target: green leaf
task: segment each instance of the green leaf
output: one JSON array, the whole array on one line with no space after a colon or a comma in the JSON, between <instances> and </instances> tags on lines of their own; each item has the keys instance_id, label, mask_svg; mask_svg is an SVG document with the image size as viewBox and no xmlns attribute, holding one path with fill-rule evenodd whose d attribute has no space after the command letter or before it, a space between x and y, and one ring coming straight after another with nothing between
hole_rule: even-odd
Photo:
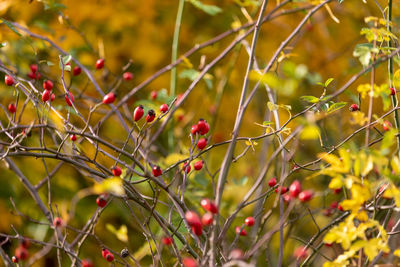
<instances>
[{"instance_id":1,"label":"green leaf","mask_svg":"<svg viewBox=\"0 0 400 267\"><path fill-rule=\"evenodd\" d=\"M179 78L185 78L190 80L193 81L197 78L200 73L200 72L197 71L193 69L185 69L187 70L183 70L179 75ZM213 77L212 75L207 73L203 76L203 80L204 80L208 88L211 89L213 85L212 82Z\"/></svg>"},{"instance_id":2,"label":"green leaf","mask_svg":"<svg viewBox=\"0 0 400 267\"><path fill-rule=\"evenodd\" d=\"M67 55L62 57L62 63L60 60L59 64L59 68L62 69L63 69L63 66L61 65L64 65L64 70L67 71L71 71L71 66L69 65L65 65L70 62L72 57L71 55Z\"/></svg>"},{"instance_id":3,"label":"green leaf","mask_svg":"<svg viewBox=\"0 0 400 267\"><path fill-rule=\"evenodd\" d=\"M201 1L197 0L188 0L192 5L208 14L213 16L223 11L222 10L222 9L216 6L212 5L203 4Z\"/></svg>"},{"instance_id":4,"label":"green leaf","mask_svg":"<svg viewBox=\"0 0 400 267\"><path fill-rule=\"evenodd\" d=\"M327 80L324 85L325 87L329 87L328 86L334 79L335 78L331 78L327 79Z\"/></svg>"},{"instance_id":5,"label":"green leaf","mask_svg":"<svg viewBox=\"0 0 400 267\"><path fill-rule=\"evenodd\" d=\"M0 18L4 24L8 27L19 36L21 37L22 36L17 30L11 22L3 18Z\"/></svg>"},{"instance_id":6,"label":"green leaf","mask_svg":"<svg viewBox=\"0 0 400 267\"><path fill-rule=\"evenodd\" d=\"M357 44L353 52L353 56L358 57L361 64L365 67L369 65L371 58L371 56L372 44Z\"/></svg>"},{"instance_id":7,"label":"green leaf","mask_svg":"<svg viewBox=\"0 0 400 267\"><path fill-rule=\"evenodd\" d=\"M320 100L316 97L312 96L303 96L299 97L302 98L300 99L310 103L316 103Z\"/></svg>"},{"instance_id":8,"label":"green leaf","mask_svg":"<svg viewBox=\"0 0 400 267\"><path fill-rule=\"evenodd\" d=\"M337 102L339 103L335 103L330 106L327 111L327 113L331 113L340 109L344 107L347 103L348 102Z\"/></svg>"}]
</instances>

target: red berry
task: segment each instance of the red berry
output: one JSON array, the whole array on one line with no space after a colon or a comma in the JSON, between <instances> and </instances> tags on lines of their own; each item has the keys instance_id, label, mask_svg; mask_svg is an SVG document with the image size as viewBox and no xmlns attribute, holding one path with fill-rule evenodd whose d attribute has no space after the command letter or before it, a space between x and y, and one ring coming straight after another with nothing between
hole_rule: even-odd
<instances>
[{"instance_id":1,"label":"red berry","mask_svg":"<svg viewBox=\"0 0 400 267\"><path fill-rule=\"evenodd\" d=\"M46 91L47 90L51 91L53 87L53 85L52 81L48 80L45 80L43 83L43 87Z\"/></svg>"},{"instance_id":2,"label":"red berry","mask_svg":"<svg viewBox=\"0 0 400 267\"><path fill-rule=\"evenodd\" d=\"M16 256L12 256L12 262L14 263L18 263L19 261L19 260Z\"/></svg>"},{"instance_id":3,"label":"red berry","mask_svg":"<svg viewBox=\"0 0 400 267\"><path fill-rule=\"evenodd\" d=\"M207 139L203 138L199 139L199 140L197 144L198 149L202 150L203 149L206 147L207 143Z\"/></svg>"},{"instance_id":4,"label":"red berry","mask_svg":"<svg viewBox=\"0 0 400 267\"><path fill-rule=\"evenodd\" d=\"M26 238L24 238L21 242L21 246L27 249L30 247L30 240Z\"/></svg>"},{"instance_id":5,"label":"red berry","mask_svg":"<svg viewBox=\"0 0 400 267\"><path fill-rule=\"evenodd\" d=\"M342 188L336 188L338 189L334 189L334 194L339 194L341 192Z\"/></svg>"},{"instance_id":6,"label":"red berry","mask_svg":"<svg viewBox=\"0 0 400 267\"><path fill-rule=\"evenodd\" d=\"M201 226L201 221L198 215L193 211L187 211L185 214L185 218L189 226L192 226L196 225Z\"/></svg>"},{"instance_id":7,"label":"red berry","mask_svg":"<svg viewBox=\"0 0 400 267\"><path fill-rule=\"evenodd\" d=\"M351 112L358 111L359 110L359 106L356 104L352 104L349 109Z\"/></svg>"},{"instance_id":8,"label":"red berry","mask_svg":"<svg viewBox=\"0 0 400 267\"><path fill-rule=\"evenodd\" d=\"M299 260L305 259L308 255L307 250L305 247L302 246L297 248L296 249L294 252L294 256Z\"/></svg>"},{"instance_id":9,"label":"red berry","mask_svg":"<svg viewBox=\"0 0 400 267\"><path fill-rule=\"evenodd\" d=\"M215 214L218 213L218 208L214 202L208 199L202 199L200 203L203 208L208 211Z\"/></svg>"},{"instance_id":10,"label":"red berry","mask_svg":"<svg viewBox=\"0 0 400 267\"><path fill-rule=\"evenodd\" d=\"M16 106L12 103L11 102L8 106L8 111L13 114L14 113L16 112Z\"/></svg>"},{"instance_id":11,"label":"red berry","mask_svg":"<svg viewBox=\"0 0 400 267\"><path fill-rule=\"evenodd\" d=\"M114 255L112 253L108 253L105 258L108 262L112 262L114 259Z\"/></svg>"},{"instance_id":12,"label":"red berry","mask_svg":"<svg viewBox=\"0 0 400 267\"><path fill-rule=\"evenodd\" d=\"M53 102L55 98L55 94L52 93L50 97L50 101Z\"/></svg>"},{"instance_id":13,"label":"red berry","mask_svg":"<svg viewBox=\"0 0 400 267\"><path fill-rule=\"evenodd\" d=\"M163 113L165 113L169 110L169 106L166 104L162 104L160 107L160 111Z\"/></svg>"},{"instance_id":14,"label":"red berry","mask_svg":"<svg viewBox=\"0 0 400 267\"><path fill-rule=\"evenodd\" d=\"M82 71L80 67L79 66L75 66L73 69L73 76L77 76L81 74Z\"/></svg>"},{"instance_id":15,"label":"red berry","mask_svg":"<svg viewBox=\"0 0 400 267\"><path fill-rule=\"evenodd\" d=\"M185 267L198 267L198 264L196 260L192 258L186 257L187 258L183 258L182 262L184 266Z\"/></svg>"},{"instance_id":16,"label":"red berry","mask_svg":"<svg viewBox=\"0 0 400 267\"><path fill-rule=\"evenodd\" d=\"M133 78L133 74L130 72L127 72L123 73L123 79L127 81L131 80Z\"/></svg>"},{"instance_id":17,"label":"red berry","mask_svg":"<svg viewBox=\"0 0 400 267\"><path fill-rule=\"evenodd\" d=\"M104 59L98 59L96 62L96 69L102 69L104 66Z\"/></svg>"},{"instance_id":18,"label":"red berry","mask_svg":"<svg viewBox=\"0 0 400 267\"><path fill-rule=\"evenodd\" d=\"M98 196L96 200L96 204L101 208L105 207L107 203L106 197L105 195L101 195L99 196Z\"/></svg>"},{"instance_id":19,"label":"red berry","mask_svg":"<svg viewBox=\"0 0 400 267\"><path fill-rule=\"evenodd\" d=\"M152 170L153 176L157 177L161 175L162 175L162 171L160 167L156 165L154 166L153 166Z\"/></svg>"},{"instance_id":20,"label":"red berry","mask_svg":"<svg viewBox=\"0 0 400 267\"><path fill-rule=\"evenodd\" d=\"M302 202L307 202L311 200L313 196L313 192L310 190L304 190L306 191L302 191L298 196L299 200Z\"/></svg>"},{"instance_id":21,"label":"red berry","mask_svg":"<svg viewBox=\"0 0 400 267\"><path fill-rule=\"evenodd\" d=\"M234 249L230 252L229 257L230 259L237 260L242 260L244 258L244 254L242 250L240 249Z\"/></svg>"},{"instance_id":22,"label":"red berry","mask_svg":"<svg viewBox=\"0 0 400 267\"><path fill-rule=\"evenodd\" d=\"M104 248L102 250L102 257L105 258L106 256L106 255L110 254L110 251L108 249Z\"/></svg>"},{"instance_id":23,"label":"red berry","mask_svg":"<svg viewBox=\"0 0 400 267\"><path fill-rule=\"evenodd\" d=\"M146 116L146 122L150 123L155 119L155 115L156 115L154 111L155 110L150 109L148 112L148 114Z\"/></svg>"},{"instance_id":24,"label":"red berry","mask_svg":"<svg viewBox=\"0 0 400 267\"><path fill-rule=\"evenodd\" d=\"M212 224L213 218L213 214L208 212L204 214L201 219L202 225L207 226L211 224Z\"/></svg>"},{"instance_id":25,"label":"red berry","mask_svg":"<svg viewBox=\"0 0 400 267\"><path fill-rule=\"evenodd\" d=\"M342 211L343 213L344 210L342 206L340 205L338 205L338 210Z\"/></svg>"},{"instance_id":26,"label":"red berry","mask_svg":"<svg viewBox=\"0 0 400 267\"><path fill-rule=\"evenodd\" d=\"M198 224L192 226L192 230L195 235L200 236L202 235L202 225L196 225Z\"/></svg>"},{"instance_id":27,"label":"red berry","mask_svg":"<svg viewBox=\"0 0 400 267\"><path fill-rule=\"evenodd\" d=\"M28 77L32 79L37 80L41 79L41 75L39 73L33 72L29 72L28 75Z\"/></svg>"},{"instance_id":28,"label":"red berry","mask_svg":"<svg viewBox=\"0 0 400 267\"><path fill-rule=\"evenodd\" d=\"M15 256L18 260L22 260L22 261L27 259L29 255L28 250L25 248L21 246L20 246L16 248L15 252Z\"/></svg>"},{"instance_id":29,"label":"red berry","mask_svg":"<svg viewBox=\"0 0 400 267\"><path fill-rule=\"evenodd\" d=\"M36 64L32 64L31 63L30 68L32 72L32 73L36 73L38 69L38 66Z\"/></svg>"},{"instance_id":30,"label":"red berry","mask_svg":"<svg viewBox=\"0 0 400 267\"><path fill-rule=\"evenodd\" d=\"M252 217L247 217L245 220L245 224L250 227L254 225L255 221L256 220Z\"/></svg>"},{"instance_id":31,"label":"red berry","mask_svg":"<svg viewBox=\"0 0 400 267\"><path fill-rule=\"evenodd\" d=\"M200 119L197 125L198 125L199 131L201 135L204 135L208 133L209 131L209 125L204 119Z\"/></svg>"},{"instance_id":32,"label":"red berry","mask_svg":"<svg viewBox=\"0 0 400 267\"><path fill-rule=\"evenodd\" d=\"M394 95L392 96L396 95L396 89L395 89L391 87L390 90L390 92L391 90L390 95Z\"/></svg>"},{"instance_id":33,"label":"red berry","mask_svg":"<svg viewBox=\"0 0 400 267\"><path fill-rule=\"evenodd\" d=\"M383 126L383 127L385 131L389 131L392 127L392 124L388 121L384 121Z\"/></svg>"},{"instance_id":34,"label":"red berry","mask_svg":"<svg viewBox=\"0 0 400 267\"><path fill-rule=\"evenodd\" d=\"M191 128L191 134L194 135L199 132L199 128L197 124L195 126L194 124Z\"/></svg>"},{"instance_id":35,"label":"red berry","mask_svg":"<svg viewBox=\"0 0 400 267\"><path fill-rule=\"evenodd\" d=\"M54 217L53 224L55 227L59 227L63 225L63 222L61 218L60 217L56 217L55 219Z\"/></svg>"},{"instance_id":36,"label":"red berry","mask_svg":"<svg viewBox=\"0 0 400 267\"><path fill-rule=\"evenodd\" d=\"M103 98L102 102L105 104L112 104L115 100L116 96L113 92L109 92L111 93L106 94Z\"/></svg>"},{"instance_id":37,"label":"red berry","mask_svg":"<svg viewBox=\"0 0 400 267\"><path fill-rule=\"evenodd\" d=\"M77 139L76 135L74 134L73 133L70 137L70 140L73 142L75 142Z\"/></svg>"},{"instance_id":38,"label":"red berry","mask_svg":"<svg viewBox=\"0 0 400 267\"><path fill-rule=\"evenodd\" d=\"M289 190L289 192L291 196L295 198L296 197L298 196L301 191L301 185L299 181L297 180L296 180L290 185Z\"/></svg>"},{"instance_id":39,"label":"red berry","mask_svg":"<svg viewBox=\"0 0 400 267\"><path fill-rule=\"evenodd\" d=\"M285 194L288 190L288 188L286 187L278 186L275 190L276 193L280 192L281 195Z\"/></svg>"},{"instance_id":40,"label":"red berry","mask_svg":"<svg viewBox=\"0 0 400 267\"><path fill-rule=\"evenodd\" d=\"M283 194L283 199L285 203L286 204L287 204L292 200L292 196L289 194L285 194L284 196Z\"/></svg>"},{"instance_id":41,"label":"red berry","mask_svg":"<svg viewBox=\"0 0 400 267\"><path fill-rule=\"evenodd\" d=\"M154 100L156 99L158 95L157 91L152 91L150 94L151 99Z\"/></svg>"},{"instance_id":42,"label":"red berry","mask_svg":"<svg viewBox=\"0 0 400 267\"><path fill-rule=\"evenodd\" d=\"M277 181L275 177L273 177L268 181L268 185L271 187L274 187L277 183Z\"/></svg>"},{"instance_id":43,"label":"red berry","mask_svg":"<svg viewBox=\"0 0 400 267\"><path fill-rule=\"evenodd\" d=\"M8 86L12 86L14 83L14 78L13 80L12 76L8 75L5 75L5 84Z\"/></svg>"},{"instance_id":44,"label":"red berry","mask_svg":"<svg viewBox=\"0 0 400 267\"><path fill-rule=\"evenodd\" d=\"M94 266L91 260L89 259L85 259L83 260L82 261L82 267L94 267Z\"/></svg>"},{"instance_id":45,"label":"red berry","mask_svg":"<svg viewBox=\"0 0 400 267\"><path fill-rule=\"evenodd\" d=\"M184 172L189 173L191 170L191 165L186 162L183 164L182 170L183 168Z\"/></svg>"},{"instance_id":46,"label":"red berry","mask_svg":"<svg viewBox=\"0 0 400 267\"><path fill-rule=\"evenodd\" d=\"M50 98L51 91L47 90L44 90L42 94L42 100L43 102L47 102Z\"/></svg>"},{"instance_id":47,"label":"red berry","mask_svg":"<svg viewBox=\"0 0 400 267\"><path fill-rule=\"evenodd\" d=\"M330 208L335 209L339 206L338 205L337 201L333 201L330 205Z\"/></svg>"},{"instance_id":48,"label":"red berry","mask_svg":"<svg viewBox=\"0 0 400 267\"><path fill-rule=\"evenodd\" d=\"M122 171L120 167L118 166L116 166L112 168L112 171L113 175L119 177L122 173Z\"/></svg>"},{"instance_id":49,"label":"red berry","mask_svg":"<svg viewBox=\"0 0 400 267\"><path fill-rule=\"evenodd\" d=\"M201 160L194 163L194 169L197 170L201 170L203 166L203 161Z\"/></svg>"},{"instance_id":50,"label":"red berry","mask_svg":"<svg viewBox=\"0 0 400 267\"><path fill-rule=\"evenodd\" d=\"M65 99L68 106L72 106L72 103L74 103L74 97L72 93L70 92L68 92L68 96L66 93L65 95Z\"/></svg>"},{"instance_id":51,"label":"red berry","mask_svg":"<svg viewBox=\"0 0 400 267\"><path fill-rule=\"evenodd\" d=\"M326 208L328 209L324 209L323 214L324 215L328 217L330 217L333 213L333 209L331 208Z\"/></svg>"},{"instance_id":52,"label":"red berry","mask_svg":"<svg viewBox=\"0 0 400 267\"><path fill-rule=\"evenodd\" d=\"M332 247L332 243L325 243L323 244L327 247Z\"/></svg>"},{"instance_id":53,"label":"red berry","mask_svg":"<svg viewBox=\"0 0 400 267\"><path fill-rule=\"evenodd\" d=\"M236 234L239 234L241 236L247 236L247 231L245 229L241 229L241 227L237 226L236 226L235 230Z\"/></svg>"},{"instance_id":54,"label":"red berry","mask_svg":"<svg viewBox=\"0 0 400 267\"><path fill-rule=\"evenodd\" d=\"M162 241L163 244L169 246L167 245L171 245L173 240L172 237L164 237L163 236Z\"/></svg>"},{"instance_id":55,"label":"red berry","mask_svg":"<svg viewBox=\"0 0 400 267\"><path fill-rule=\"evenodd\" d=\"M139 105L134 111L134 120L137 121L141 119L144 114L143 106L141 105Z\"/></svg>"}]
</instances>

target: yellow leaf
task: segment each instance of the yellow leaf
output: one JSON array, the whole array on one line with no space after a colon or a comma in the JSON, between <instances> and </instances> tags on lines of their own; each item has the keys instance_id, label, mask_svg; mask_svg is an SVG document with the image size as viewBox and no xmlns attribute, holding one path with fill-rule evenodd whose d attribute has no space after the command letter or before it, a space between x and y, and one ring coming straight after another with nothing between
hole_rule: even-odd
<instances>
[{"instance_id":1,"label":"yellow leaf","mask_svg":"<svg viewBox=\"0 0 400 267\"><path fill-rule=\"evenodd\" d=\"M391 162L391 166L394 173L394 174L399 175L400 173L400 161L398 157L396 156L392 158Z\"/></svg>"},{"instance_id":2,"label":"yellow leaf","mask_svg":"<svg viewBox=\"0 0 400 267\"><path fill-rule=\"evenodd\" d=\"M163 162L166 165L164 166L169 166L176 163L177 162L185 159L188 158L187 156L182 154L176 153L172 153L165 158Z\"/></svg>"},{"instance_id":3,"label":"yellow leaf","mask_svg":"<svg viewBox=\"0 0 400 267\"><path fill-rule=\"evenodd\" d=\"M341 188L343 185L343 181L342 183L341 177L336 177L332 179L329 185L329 189L332 189L333 190Z\"/></svg>"},{"instance_id":4,"label":"yellow leaf","mask_svg":"<svg viewBox=\"0 0 400 267\"><path fill-rule=\"evenodd\" d=\"M300 135L300 139L303 140L314 140L319 138L320 132L319 128L317 126L313 125L307 125L302 131Z\"/></svg>"},{"instance_id":5,"label":"yellow leaf","mask_svg":"<svg viewBox=\"0 0 400 267\"><path fill-rule=\"evenodd\" d=\"M362 176L366 176L373 168L373 161L372 156L369 156L366 164L362 172L361 173Z\"/></svg>"},{"instance_id":6,"label":"yellow leaf","mask_svg":"<svg viewBox=\"0 0 400 267\"><path fill-rule=\"evenodd\" d=\"M113 178L104 179L101 183L98 183L94 185L93 189L96 194L106 193L111 193L117 195L124 195L125 193L123 186L123 181L121 178L117 177L113 177Z\"/></svg>"},{"instance_id":7,"label":"yellow leaf","mask_svg":"<svg viewBox=\"0 0 400 267\"><path fill-rule=\"evenodd\" d=\"M118 230L111 224L106 224L106 228L115 235L120 240L124 242L128 242L128 233L127 226L122 224Z\"/></svg>"},{"instance_id":8,"label":"yellow leaf","mask_svg":"<svg viewBox=\"0 0 400 267\"><path fill-rule=\"evenodd\" d=\"M393 253L394 256L399 257L400 257L400 249L396 249Z\"/></svg>"}]
</instances>

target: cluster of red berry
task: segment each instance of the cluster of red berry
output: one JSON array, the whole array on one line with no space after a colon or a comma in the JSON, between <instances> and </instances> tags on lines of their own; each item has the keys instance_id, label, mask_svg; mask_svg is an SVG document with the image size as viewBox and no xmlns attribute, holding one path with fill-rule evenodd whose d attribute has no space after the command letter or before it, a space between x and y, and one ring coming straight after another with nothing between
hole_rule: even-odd
<instances>
[{"instance_id":1,"label":"cluster of red berry","mask_svg":"<svg viewBox=\"0 0 400 267\"><path fill-rule=\"evenodd\" d=\"M282 195L285 202L286 203L288 203L293 199L297 197L301 202L307 202L311 200L313 196L313 191L309 190L306 190L302 191L301 183L297 180L295 180L290 186L289 188L281 186L276 186L275 191L277 194L278 192ZM275 176L268 181L268 185L273 188L277 183ZM289 190L289 194L285 194L288 192Z\"/></svg>"}]
</instances>

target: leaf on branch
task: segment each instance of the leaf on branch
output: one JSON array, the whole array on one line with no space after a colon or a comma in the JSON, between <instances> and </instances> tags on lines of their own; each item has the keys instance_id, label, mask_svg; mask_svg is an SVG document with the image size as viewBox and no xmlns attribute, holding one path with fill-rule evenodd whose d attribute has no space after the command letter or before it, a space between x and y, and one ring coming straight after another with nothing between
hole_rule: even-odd
<instances>
[{"instance_id":1,"label":"leaf on branch","mask_svg":"<svg viewBox=\"0 0 400 267\"><path fill-rule=\"evenodd\" d=\"M372 44L357 44L353 52L353 55L354 57L358 57L361 64L365 67L369 65L371 58L371 56Z\"/></svg>"},{"instance_id":2,"label":"leaf on branch","mask_svg":"<svg viewBox=\"0 0 400 267\"><path fill-rule=\"evenodd\" d=\"M3 23L15 33L19 36L22 36L17 30L11 22L3 18L0 18L0 19L2 22Z\"/></svg>"},{"instance_id":3,"label":"leaf on branch","mask_svg":"<svg viewBox=\"0 0 400 267\"><path fill-rule=\"evenodd\" d=\"M330 106L327 111L328 114L338 110L344 107L347 103L348 102L337 102L339 103L335 103Z\"/></svg>"},{"instance_id":4,"label":"leaf on branch","mask_svg":"<svg viewBox=\"0 0 400 267\"><path fill-rule=\"evenodd\" d=\"M114 178L109 178L105 179L100 183L95 184L93 188L94 192L98 194L106 193L110 193L121 196L125 194L125 191L123 187L123 181L121 178L117 177L112 177Z\"/></svg>"},{"instance_id":5,"label":"leaf on branch","mask_svg":"<svg viewBox=\"0 0 400 267\"><path fill-rule=\"evenodd\" d=\"M303 140L313 140L318 139L320 135L320 131L318 127L315 125L307 125L302 131L300 135L300 139Z\"/></svg>"},{"instance_id":6,"label":"leaf on branch","mask_svg":"<svg viewBox=\"0 0 400 267\"><path fill-rule=\"evenodd\" d=\"M194 6L199 9L212 16L216 15L217 14L222 12L222 9L216 6L212 5L203 4L201 1L197 0L186 0L188 1Z\"/></svg>"},{"instance_id":7,"label":"leaf on branch","mask_svg":"<svg viewBox=\"0 0 400 267\"><path fill-rule=\"evenodd\" d=\"M311 96L301 96L300 99L310 103L315 103L319 102L319 99L317 97Z\"/></svg>"},{"instance_id":8,"label":"leaf on branch","mask_svg":"<svg viewBox=\"0 0 400 267\"><path fill-rule=\"evenodd\" d=\"M119 229L117 229L111 224L106 224L106 228L117 237L120 241L124 242L128 242L128 233L127 226L125 225L121 225Z\"/></svg>"}]
</instances>

